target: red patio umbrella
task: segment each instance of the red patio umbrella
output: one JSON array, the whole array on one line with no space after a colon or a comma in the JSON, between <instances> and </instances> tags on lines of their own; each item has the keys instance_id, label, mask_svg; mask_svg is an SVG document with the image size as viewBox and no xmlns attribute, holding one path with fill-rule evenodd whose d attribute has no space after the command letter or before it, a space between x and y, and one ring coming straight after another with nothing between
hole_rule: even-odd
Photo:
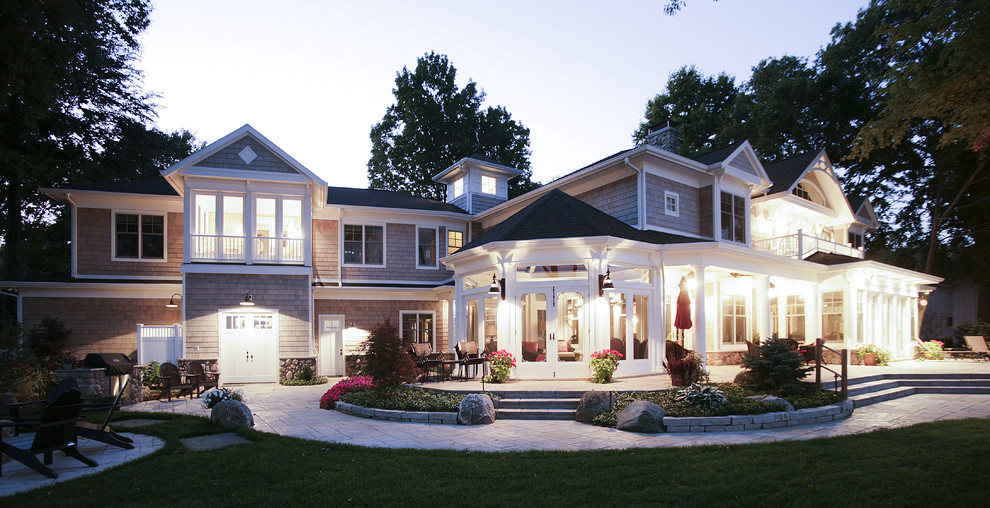
<instances>
[{"instance_id":1,"label":"red patio umbrella","mask_svg":"<svg viewBox=\"0 0 990 508\"><path fill-rule=\"evenodd\" d=\"M688 292L686 276L682 276L679 286L679 293L677 299L676 315L674 323L674 328L681 330L690 329L693 325L691 317L691 303Z\"/></svg>"}]
</instances>

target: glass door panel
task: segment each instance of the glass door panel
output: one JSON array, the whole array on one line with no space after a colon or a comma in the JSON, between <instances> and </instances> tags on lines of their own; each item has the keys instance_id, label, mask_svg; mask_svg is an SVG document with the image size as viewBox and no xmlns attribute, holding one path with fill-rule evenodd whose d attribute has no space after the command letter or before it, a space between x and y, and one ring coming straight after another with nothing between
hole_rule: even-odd
<instances>
[{"instance_id":1,"label":"glass door panel","mask_svg":"<svg viewBox=\"0 0 990 508\"><path fill-rule=\"evenodd\" d=\"M521 354L523 362L545 362L547 357L547 294L541 293L524 293L521 298L521 308L522 314L520 334L522 350Z\"/></svg>"}]
</instances>

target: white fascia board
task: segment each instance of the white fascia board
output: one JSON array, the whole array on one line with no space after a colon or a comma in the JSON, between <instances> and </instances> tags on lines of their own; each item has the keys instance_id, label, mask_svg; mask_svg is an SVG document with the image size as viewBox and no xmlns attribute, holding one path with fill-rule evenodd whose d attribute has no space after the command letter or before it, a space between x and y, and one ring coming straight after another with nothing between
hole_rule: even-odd
<instances>
[{"instance_id":1,"label":"white fascia board","mask_svg":"<svg viewBox=\"0 0 990 508\"><path fill-rule=\"evenodd\" d=\"M665 266L702 264L708 266L717 266L737 271L775 275L812 281L825 269L825 265L803 260L799 260L758 251L742 245L736 245L725 242L707 242L703 243L671 244L663 246Z\"/></svg>"},{"instance_id":2,"label":"white fascia board","mask_svg":"<svg viewBox=\"0 0 990 508\"><path fill-rule=\"evenodd\" d=\"M157 298L166 299L176 293L182 293L182 283L140 284L128 283L42 282L0 282L5 287L17 287L22 298L58 297L75 298Z\"/></svg>"},{"instance_id":3,"label":"white fascia board","mask_svg":"<svg viewBox=\"0 0 990 508\"><path fill-rule=\"evenodd\" d=\"M625 265L636 266L651 266L650 256L656 251L656 245L609 236L511 241L494 242L465 251L459 251L440 260L458 274L471 273L504 263L523 264L580 264L605 258L610 262L619 262Z\"/></svg>"},{"instance_id":4,"label":"white fascia board","mask_svg":"<svg viewBox=\"0 0 990 508\"><path fill-rule=\"evenodd\" d=\"M417 217L428 218L425 220L433 222L421 222L421 224L436 224L436 219L446 219L454 221L459 226L465 222L471 222L474 218L470 215L456 212L375 207L328 204L325 212L314 213L314 218L323 219L339 219L339 209L343 209L346 221L359 221L366 220L380 222L407 224L417 224L415 220L410 218Z\"/></svg>"},{"instance_id":5,"label":"white fascia board","mask_svg":"<svg viewBox=\"0 0 990 508\"><path fill-rule=\"evenodd\" d=\"M182 175L188 177L196 177L222 179L247 180L258 181L281 182L286 182L304 184L308 185L312 183L310 179L304 175L251 170L239 170L219 168L212 168L199 166L194 168L188 168L181 171Z\"/></svg>"},{"instance_id":6,"label":"white fascia board","mask_svg":"<svg viewBox=\"0 0 990 508\"><path fill-rule=\"evenodd\" d=\"M162 276L147 276L125 275L109 275L87 274L77 274L75 278L80 279L110 280L145 281L181 281L181 276L176 277ZM133 260L128 260L126 261L133 262Z\"/></svg>"},{"instance_id":7,"label":"white fascia board","mask_svg":"<svg viewBox=\"0 0 990 508\"><path fill-rule=\"evenodd\" d=\"M314 299L319 300L402 300L435 301L441 300L440 295L432 288L372 288L350 287L313 287Z\"/></svg>"},{"instance_id":8,"label":"white fascia board","mask_svg":"<svg viewBox=\"0 0 990 508\"><path fill-rule=\"evenodd\" d=\"M127 193L83 190L79 191L68 189L38 189L53 199L61 201L67 201L66 195L70 195L77 208L103 208L107 209L118 208L139 209L153 211L159 211L179 213L183 213L182 200L181 196L166 196L154 194Z\"/></svg>"},{"instance_id":9,"label":"white fascia board","mask_svg":"<svg viewBox=\"0 0 990 508\"><path fill-rule=\"evenodd\" d=\"M721 162L709 166L713 169L722 168L729 174L735 177L753 184L759 189L769 188L772 184L768 175L749 141L746 140ZM731 161L741 154L745 154L758 174L754 175L747 172L735 169L729 165ZM751 180L754 176L760 180L758 181Z\"/></svg>"},{"instance_id":10,"label":"white fascia board","mask_svg":"<svg viewBox=\"0 0 990 508\"><path fill-rule=\"evenodd\" d=\"M919 284L937 284L943 281L943 278L891 265L886 264L871 260L865 260L829 266L828 271L840 271L848 269L867 269L903 278L905 282Z\"/></svg>"},{"instance_id":11,"label":"white fascia board","mask_svg":"<svg viewBox=\"0 0 990 508\"><path fill-rule=\"evenodd\" d=\"M458 170L461 170L462 166L467 165L479 167L499 174L506 175L510 179L513 177L521 175L523 171L504 165L481 160L470 157L465 157L455 163L433 177L432 180L437 182L446 181L448 176L457 175Z\"/></svg>"},{"instance_id":12,"label":"white fascia board","mask_svg":"<svg viewBox=\"0 0 990 508\"><path fill-rule=\"evenodd\" d=\"M289 265L262 265L258 264L248 265L208 263L181 264L181 272L184 274L221 274L244 275L284 275L310 276L314 273L312 266Z\"/></svg>"}]
</instances>

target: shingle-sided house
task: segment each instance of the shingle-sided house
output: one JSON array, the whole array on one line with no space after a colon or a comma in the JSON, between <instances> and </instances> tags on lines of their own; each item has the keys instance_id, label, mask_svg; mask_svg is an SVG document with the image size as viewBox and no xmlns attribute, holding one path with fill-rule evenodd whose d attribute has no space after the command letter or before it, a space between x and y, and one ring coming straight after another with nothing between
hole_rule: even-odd
<instances>
[{"instance_id":1,"label":"shingle-sided house","mask_svg":"<svg viewBox=\"0 0 990 508\"><path fill-rule=\"evenodd\" d=\"M648 144L614 154L510 201L506 184L520 172L479 156L464 158L434 177L448 188L446 203L390 192L330 186L247 124L162 172L162 178L137 182L67 186L43 192L71 205L71 280L56 282L3 282L18 291L21 318L28 328L45 316L56 316L72 329L75 352L126 352L140 362L184 359L217 362L225 383L274 382L307 361L322 375L344 375L346 362L374 324L390 318L408 339L450 352L457 341L472 341L489 350L506 349L519 359L515 378L588 378L590 353L611 347L624 353L617 376L663 372L664 339L675 336L674 317L681 280L690 295L693 326L682 334L686 346L702 353L709 364L739 363L747 338L777 334L805 342L819 337L840 348L873 342L892 350L895 357L909 357L917 333L919 297L939 278L863 259L863 235L878 224L867 200L846 197L825 152L805 154L764 167L747 141L691 158L677 154L677 127L670 124L652 134ZM615 289L602 289L606 276Z\"/></svg>"}]
</instances>

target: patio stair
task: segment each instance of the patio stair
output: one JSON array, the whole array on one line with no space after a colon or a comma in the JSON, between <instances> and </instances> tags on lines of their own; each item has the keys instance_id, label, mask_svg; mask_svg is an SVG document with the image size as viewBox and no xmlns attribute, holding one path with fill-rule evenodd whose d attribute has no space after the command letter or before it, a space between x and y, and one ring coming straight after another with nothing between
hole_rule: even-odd
<instances>
[{"instance_id":1,"label":"patio stair","mask_svg":"<svg viewBox=\"0 0 990 508\"><path fill-rule=\"evenodd\" d=\"M940 373L936 374L881 374L849 379L848 394L856 408L915 394L990 394L990 374L968 373ZM834 383L823 383L823 388L834 389Z\"/></svg>"},{"instance_id":2,"label":"patio stair","mask_svg":"<svg viewBox=\"0 0 990 508\"><path fill-rule=\"evenodd\" d=\"M498 404L496 419L535 420L573 420L583 391L571 390L573 391L512 391L498 392L502 397Z\"/></svg>"}]
</instances>

